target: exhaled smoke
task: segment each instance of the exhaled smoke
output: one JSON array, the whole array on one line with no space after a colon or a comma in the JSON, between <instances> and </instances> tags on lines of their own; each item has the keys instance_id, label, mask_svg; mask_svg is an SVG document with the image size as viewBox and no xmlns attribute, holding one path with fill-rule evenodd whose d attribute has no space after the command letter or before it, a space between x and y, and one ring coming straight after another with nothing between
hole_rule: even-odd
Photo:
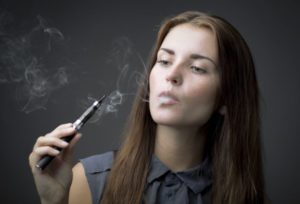
<instances>
[{"instance_id":1,"label":"exhaled smoke","mask_svg":"<svg viewBox=\"0 0 300 204\"><path fill-rule=\"evenodd\" d=\"M107 99L103 105L104 112L108 113L112 112L116 112L117 111L117 107L122 104L123 98L124 95L118 91L115 91L113 92L109 95Z\"/></svg>"},{"instance_id":2,"label":"exhaled smoke","mask_svg":"<svg viewBox=\"0 0 300 204\"><path fill-rule=\"evenodd\" d=\"M67 74L67 70L64 64L60 62L60 50L56 49L63 43L64 37L62 32L55 28L49 26L45 19L40 16L37 17L37 26L27 30L29 32L21 33L13 20L12 16L6 12L1 12L0 19L0 83L14 83L17 89L16 94L19 104L23 104L21 110L27 113L40 109L45 109L50 95L55 90L67 84L69 80Z\"/></svg>"},{"instance_id":3,"label":"exhaled smoke","mask_svg":"<svg viewBox=\"0 0 300 204\"><path fill-rule=\"evenodd\" d=\"M57 40L61 41L64 40L64 36L61 31L56 28L52 27L49 27L48 23L40 16L37 16L37 17L39 21L39 25L34 31L34 33L37 29L37 31L41 30L44 34L47 39L46 38L47 45L47 49L49 53L52 49L52 43L55 43L52 41L57 41Z\"/></svg>"},{"instance_id":4,"label":"exhaled smoke","mask_svg":"<svg viewBox=\"0 0 300 204\"><path fill-rule=\"evenodd\" d=\"M17 87L16 94L17 99L21 106L21 110L27 113L40 109L45 109L51 94L56 90L69 83L66 64L62 59L65 55L61 53L61 48L64 47L64 34L58 29L49 25L47 21L40 16L37 16L37 26L31 28L26 32L20 32L17 25L11 15L5 12L0 12L0 83L8 83L13 84ZM115 81L115 88L109 90L115 90L109 94L99 112L98 117L106 113L117 112L118 108L125 100L125 96L134 96L139 85L146 88L147 80L144 76L145 69L145 65L139 53L134 50L131 42L125 37L121 37L113 42L111 51L108 57L107 66L113 66L119 74L113 81Z\"/></svg>"},{"instance_id":5,"label":"exhaled smoke","mask_svg":"<svg viewBox=\"0 0 300 204\"><path fill-rule=\"evenodd\" d=\"M96 122L104 115L110 113L115 113L117 112L119 107L124 101L124 96L126 96L117 90L116 90L107 95L106 97L102 103L100 107L93 117L93 118L90 119L89 122ZM86 109L95 101L99 99L91 96L89 96L88 99L88 101L82 101L82 105L83 104L85 109Z\"/></svg>"},{"instance_id":6,"label":"exhaled smoke","mask_svg":"<svg viewBox=\"0 0 300 204\"><path fill-rule=\"evenodd\" d=\"M103 103L100 108L98 112L97 113L97 117L96 115L95 120L99 119L102 115L108 113L117 112L118 108L122 103L124 99L124 95L118 91L113 91L103 102Z\"/></svg>"},{"instance_id":7,"label":"exhaled smoke","mask_svg":"<svg viewBox=\"0 0 300 204\"><path fill-rule=\"evenodd\" d=\"M139 53L134 50L132 44L128 38L122 37L113 42L112 49L108 58L107 63L113 65L113 68L117 68L119 74L115 80L115 90L110 93L103 102L100 108L90 122L95 122L99 120L102 116L108 113L116 113L120 107L126 100L127 96L135 96L138 86L146 87L147 81L144 75L146 67L144 62L141 57ZM83 102L86 109L91 103L98 98L93 97L88 97L88 102ZM145 99L141 98L141 100L146 101Z\"/></svg>"},{"instance_id":8,"label":"exhaled smoke","mask_svg":"<svg viewBox=\"0 0 300 204\"><path fill-rule=\"evenodd\" d=\"M108 59L108 63L110 63L117 67L120 73L117 79L116 84L116 90L126 95L134 95L138 87L146 87L147 81L148 80L145 76L146 70L146 66L142 58L138 52L134 49L132 44L128 38L123 37L114 41L112 50L110 55Z\"/></svg>"}]
</instances>

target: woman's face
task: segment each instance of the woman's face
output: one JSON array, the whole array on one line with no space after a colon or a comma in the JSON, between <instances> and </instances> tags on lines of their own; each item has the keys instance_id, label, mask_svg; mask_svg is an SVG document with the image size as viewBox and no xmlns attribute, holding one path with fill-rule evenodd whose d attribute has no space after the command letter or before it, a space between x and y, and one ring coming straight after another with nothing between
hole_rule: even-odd
<instances>
[{"instance_id":1,"label":"woman's face","mask_svg":"<svg viewBox=\"0 0 300 204\"><path fill-rule=\"evenodd\" d=\"M204 27L199 28L189 24L182 24L172 28L165 38L157 54L157 60L151 71L149 80L150 92L150 110L153 120L159 125L163 125L179 127L200 127L206 123L213 113L219 85L219 74L217 69L218 57L217 43L214 35L211 30Z\"/></svg>"}]
</instances>

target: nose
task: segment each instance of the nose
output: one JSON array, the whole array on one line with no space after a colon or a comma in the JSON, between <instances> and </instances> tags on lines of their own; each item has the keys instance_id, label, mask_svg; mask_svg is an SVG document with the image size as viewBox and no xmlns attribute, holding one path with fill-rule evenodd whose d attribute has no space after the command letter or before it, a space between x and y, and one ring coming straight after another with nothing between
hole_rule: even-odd
<instances>
[{"instance_id":1,"label":"nose","mask_svg":"<svg viewBox=\"0 0 300 204\"><path fill-rule=\"evenodd\" d=\"M169 68L166 76L166 81L172 83L170 84L175 85L177 86L182 84L183 80L183 78L180 67L178 66L172 66L174 67L170 67L170 70Z\"/></svg>"}]
</instances>

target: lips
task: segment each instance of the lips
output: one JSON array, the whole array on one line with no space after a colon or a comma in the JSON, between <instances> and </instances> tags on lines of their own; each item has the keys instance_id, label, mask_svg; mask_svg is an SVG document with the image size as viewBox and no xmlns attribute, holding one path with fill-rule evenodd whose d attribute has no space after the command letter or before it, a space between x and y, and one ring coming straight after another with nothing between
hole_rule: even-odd
<instances>
[{"instance_id":1,"label":"lips","mask_svg":"<svg viewBox=\"0 0 300 204\"><path fill-rule=\"evenodd\" d=\"M173 94L170 92L169 92L164 91L160 93L158 97L160 103L164 105L173 105L178 103L179 101L177 97Z\"/></svg>"}]
</instances>

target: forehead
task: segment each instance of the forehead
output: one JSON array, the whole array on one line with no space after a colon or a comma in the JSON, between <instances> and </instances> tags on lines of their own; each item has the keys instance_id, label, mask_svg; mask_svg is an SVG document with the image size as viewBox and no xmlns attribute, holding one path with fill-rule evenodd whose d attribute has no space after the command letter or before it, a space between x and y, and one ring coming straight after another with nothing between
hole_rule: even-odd
<instances>
[{"instance_id":1,"label":"forehead","mask_svg":"<svg viewBox=\"0 0 300 204\"><path fill-rule=\"evenodd\" d=\"M161 45L161 48L165 48L173 50L177 55L186 55L195 54L204 55L211 58L217 62L217 44L215 34L208 28L204 26L200 27L195 26L190 24L182 24L172 28L166 36Z\"/></svg>"}]
</instances>

